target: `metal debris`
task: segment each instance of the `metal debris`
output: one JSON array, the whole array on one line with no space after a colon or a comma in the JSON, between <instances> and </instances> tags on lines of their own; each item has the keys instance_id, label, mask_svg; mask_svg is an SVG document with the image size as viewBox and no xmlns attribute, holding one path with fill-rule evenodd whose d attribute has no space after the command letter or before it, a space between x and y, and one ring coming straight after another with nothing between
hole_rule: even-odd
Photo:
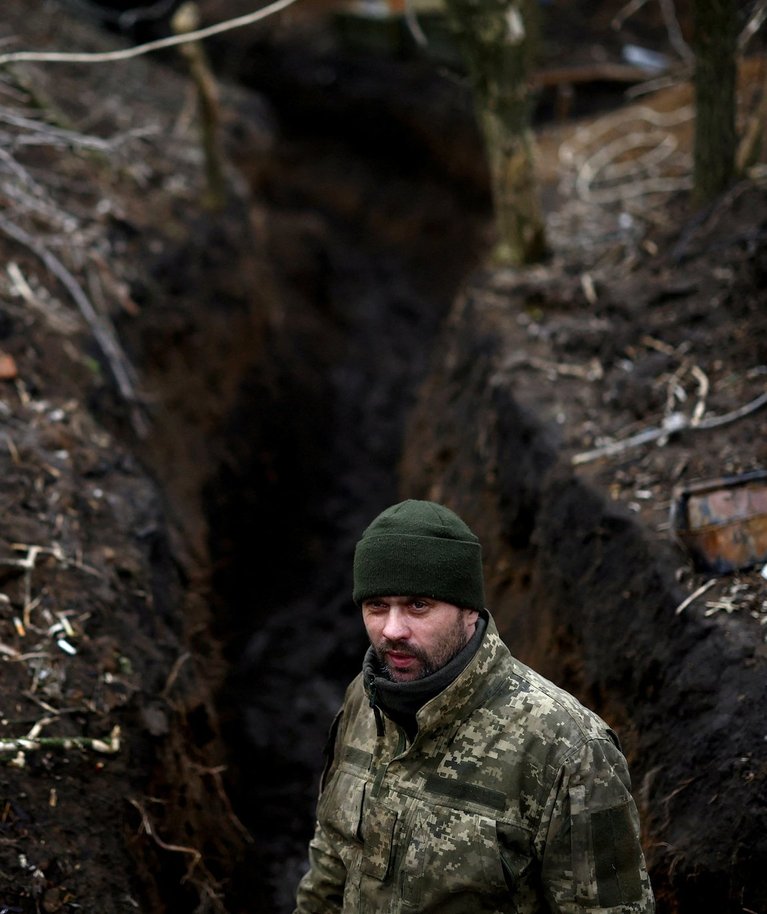
<instances>
[{"instance_id":1,"label":"metal debris","mask_svg":"<svg viewBox=\"0 0 767 914\"><path fill-rule=\"evenodd\" d=\"M767 471L756 470L734 476L720 478L678 487L674 490L671 513L671 530L678 541L688 550L699 569L720 574L751 567L767 559Z\"/></svg>"}]
</instances>

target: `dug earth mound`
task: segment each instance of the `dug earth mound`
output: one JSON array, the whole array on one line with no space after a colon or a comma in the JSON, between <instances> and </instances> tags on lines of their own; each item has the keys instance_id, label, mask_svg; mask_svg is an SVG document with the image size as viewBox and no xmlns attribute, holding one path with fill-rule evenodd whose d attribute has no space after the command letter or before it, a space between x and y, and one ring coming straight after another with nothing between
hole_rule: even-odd
<instances>
[{"instance_id":1,"label":"dug earth mound","mask_svg":"<svg viewBox=\"0 0 767 914\"><path fill-rule=\"evenodd\" d=\"M319 41L307 52L302 25L237 45L240 56L259 51L251 84L221 82L221 137L227 180L225 204L209 208L191 84L180 58L143 58L106 67L14 65L0 79L0 115L10 151L0 159L0 351L1 434L0 659L2 663L0 909L11 911L287 912L305 859L326 729L365 646L350 597L351 550L366 522L384 506L406 496L444 501L465 517L484 543L489 606L514 653L582 698L617 730L630 762L660 914L736 914L767 911L767 728L767 584L755 566L720 575L699 566L671 533L670 510L678 486L763 469L767 464L765 295L767 208L760 169L702 212L677 187L690 137L685 85L580 123L540 127L539 144L553 256L535 268L515 272L491 266L492 221L482 153L464 86L423 61L361 60ZM660 111L680 159L667 160L670 193L620 194L642 167L640 155L611 173L594 172L593 144L621 129L657 130ZM50 5L33 17L15 0L6 4L2 37L23 48L110 48L119 44Z\"/></svg>"}]
</instances>

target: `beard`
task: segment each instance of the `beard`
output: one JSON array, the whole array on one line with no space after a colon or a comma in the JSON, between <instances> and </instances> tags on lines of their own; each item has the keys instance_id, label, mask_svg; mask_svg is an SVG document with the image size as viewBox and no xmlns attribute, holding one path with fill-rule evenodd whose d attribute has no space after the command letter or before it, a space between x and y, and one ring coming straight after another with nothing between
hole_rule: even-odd
<instances>
[{"instance_id":1,"label":"beard","mask_svg":"<svg viewBox=\"0 0 767 914\"><path fill-rule=\"evenodd\" d=\"M469 637L464 628L461 617L457 616L454 624L433 647L429 652L406 641L392 641L385 639L373 645L374 650L385 677L394 682L413 681L422 679L438 671L457 655L468 643ZM387 655L390 651L409 655L415 661L412 674L405 674L387 664Z\"/></svg>"}]
</instances>

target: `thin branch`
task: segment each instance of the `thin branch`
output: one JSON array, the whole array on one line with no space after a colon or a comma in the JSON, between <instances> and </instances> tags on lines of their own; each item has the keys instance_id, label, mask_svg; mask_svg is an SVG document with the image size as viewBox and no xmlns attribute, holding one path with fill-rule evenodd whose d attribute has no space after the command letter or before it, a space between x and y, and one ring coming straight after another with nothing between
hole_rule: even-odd
<instances>
[{"instance_id":1,"label":"thin branch","mask_svg":"<svg viewBox=\"0 0 767 914\"><path fill-rule=\"evenodd\" d=\"M591 359L588 364L566 363L559 363L527 355L523 353L516 353L503 362L502 369L512 370L522 367L528 367L545 372L550 380L555 380L557 376L573 377L591 381L600 380L604 374L603 368L598 359Z\"/></svg>"},{"instance_id":2,"label":"thin branch","mask_svg":"<svg viewBox=\"0 0 767 914\"><path fill-rule=\"evenodd\" d=\"M191 658L191 654L188 652L184 652L176 659L172 667L168 676L164 687L160 693L162 697L166 698L173 686L184 664Z\"/></svg>"},{"instance_id":3,"label":"thin branch","mask_svg":"<svg viewBox=\"0 0 767 914\"><path fill-rule=\"evenodd\" d=\"M684 38L679 23L676 13L675 5L673 0L659 0L659 3L669 39L670 43L680 56L687 64L691 64L694 60L694 54Z\"/></svg>"},{"instance_id":4,"label":"thin branch","mask_svg":"<svg viewBox=\"0 0 767 914\"><path fill-rule=\"evenodd\" d=\"M201 775L209 775L213 780L220 798L224 805L230 819L242 838L249 844L254 844L254 838L234 812L221 775L226 770L226 766L220 766L213 768L209 767L205 767L190 761L190 763Z\"/></svg>"},{"instance_id":5,"label":"thin branch","mask_svg":"<svg viewBox=\"0 0 767 914\"><path fill-rule=\"evenodd\" d=\"M404 15L404 21L410 33L418 45L423 49L429 45L428 39L421 26L418 20L417 11L415 8L414 0L405 0Z\"/></svg>"},{"instance_id":6,"label":"thin branch","mask_svg":"<svg viewBox=\"0 0 767 914\"><path fill-rule=\"evenodd\" d=\"M626 439L615 441L595 449L577 454L573 456L571 462L575 466L590 462L604 456L613 456L626 450L653 442L689 427L689 420L682 413L673 413L664 419L661 426L644 430Z\"/></svg>"},{"instance_id":7,"label":"thin branch","mask_svg":"<svg viewBox=\"0 0 767 914\"><path fill-rule=\"evenodd\" d=\"M40 546L34 545L27 548L27 555L25 559L0 558L0 566L20 568L24 570L24 590L22 614L22 618L17 627L22 636L26 630L31 628L30 615L37 602L32 600L32 572L34 571L38 555L43 552L49 552L59 559L59 555L44 549Z\"/></svg>"},{"instance_id":8,"label":"thin branch","mask_svg":"<svg viewBox=\"0 0 767 914\"><path fill-rule=\"evenodd\" d=\"M120 748L120 726L115 726L106 740L96 738L80 737L40 737L36 735L18 738L9 738L0 740L0 753L19 752L24 752L47 748L57 748L65 750L73 748L84 748L106 754L116 754Z\"/></svg>"},{"instance_id":9,"label":"thin branch","mask_svg":"<svg viewBox=\"0 0 767 914\"><path fill-rule=\"evenodd\" d=\"M758 410L767 403L767 391L754 400L739 408L719 416L713 416L700 422L695 428L702 430L715 428L735 421Z\"/></svg>"},{"instance_id":10,"label":"thin branch","mask_svg":"<svg viewBox=\"0 0 767 914\"><path fill-rule=\"evenodd\" d=\"M716 583L717 579L713 578L708 581L698 588L686 598L676 607L675 612L676 616L680 614L693 602L700 596L711 588Z\"/></svg>"},{"instance_id":11,"label":"thin branch","mask_svg":"<svg viewBox=\"0 0 767 914\"><path fill-rule=\"evenodd\" d=\"M738 52L743 53L751 39L758 31L764 23L767 18L767 2L764 1L759 3L753 13L753 14L741 33L738 40Z\"/></svg>"},{"instance_id":12,"label":"thin branch","mask_svg":"<svg viewBox=\"0 0 767 914\"><path fill-rule=\"evenodd\" d=\"M202 861L202 854L195 848L187 846L173 844L165 842L157 833L147 813L140 802L131 798L127 798L129 803L134 806L140 814L142 827L146 834L150 836L158 846L167 851L175 852L190 855L192 858L183 881L188 880L196 866Z\"/></svg>"},{"instance_id":13,"label":"thin branch","mask_svg":"<svg viewBox=\"0 0 767 914\"><path fill-rule=\"evenodd\" d=\"M685 83L692 77L694 69L692 65L680 64L671 72L646 81L640 84L628 87L624 94L627 100L632 100L669 88Z\"/></svg>"},{"instance_id":14,"label":"thin branch","mask_svg":"<svg viewBox=\"0 0 767 914\"><path fill-rule=\"evenodd\" d=\"M15 202L17 211L21 211L32 214L36 214L48 219L51 225L64 232L73 233L78 226L77 220L72 216L66 213L50 202L39 195L29 193L16 183L5 181L0 181L0 193L10 200Z\"/></svg>"},{"instance_id":15,"label":"thin branch","mask_svg":"<svg viewBox=\"0 0 767 914\"><path fill-rule=\"evenodd\" d=\"M8 171L15 175L24 185L41 193L41 188L21 165L4 149L0 146L0 163L6 166Z\"/></svg>"},{"instance_id":16,"label":"thin branch","mask_svg":"<svg viewBox=\"0 0 767 914\"><path fill-rule=\"evenodd\" d=\"M706 401L710 388L710 383L708 377L702 369L697 365L693 364L690 368L690 372L698 383L698 401L694 410L691 422L692 426L697 427L701 425L703 415L706 409Z\"/></svg>"},{"instance_id":17,"label":"thin branch","mask_svg":"<svg viewBox=\"0 0 767 914\"><path fill-rule=\"evenodd\" d=\"M702 420L695 424L694 420L681 413L676 412L665 417L661 426L646 429L626 439L615 441L598 448L573 455L570 463L575 466L594 461L602 457L611 456L644 444L650 443L685 430L706 430L716 428L733 422L750 414L767 405L767 391L754 400L737 409L721 415Z\"/></svg>"},{"instance_id":18,"label":"thin branch","mask_svg":"<svg viewBox=\"0 0 767 914\"><path fill-rule=\"evenodd\" d=\"M615 31L619 31L627 20L644 6L648 0L629 0L631 1L616 14L611 22L611 26Z\"/></svg>"},{"instance_id":19,"label":"thin branch","mask_svg":"<svg viewBox=\"0 0 767 914\"><path fill-rule=\"evenodd\" d=\"M669 39L671 45L685 62L690 63L694 58L692 51L684 39L677 16L673 0L659 0L662 15ZM611 27L616 31L620 31L626 21L646 5L647 0L631 0L612 18Z\"/></svg>"},{"instance_id":20,"label":"thin branch","mask_svg":"<svg viewBox=\"0 0 767 914\"><path fill-rule=\"evenodd\" d=\"M52 125L39 120L21 115L0 107L0 122L27 132L26 134L12 139L12 145L33 145L40 144L39 135L46 137L46 145L64 145L70 147L78 147L107 153L112 152L121 144L131 139L155 132L154 128L141 127L124 132L109 140L81 133Z\"/></svg>"},{"instance_id":21,"label":"thin branch","mask_svg":"<svg viewBox=\"0 0 767 914\"><path fill-rule=\"evenodd\" d=\"M22 62L63 63L96 63L120 61L135 58L162 49L205 39L226 32L249 25L275 14L292 5L297 0L278 0L258 11L225 21L182 35L175 35L155 40L118 51L88 53L23 51L0 54L0 65Z\"/></svg>"},{"instance_id":22,"label":"thin branch","mask_svg":"<svg viewBox=\"0 0 767 914\"><path fill-rule=\"evenodd\" d=\"M66 335L72 335L80 328L80 324L74 314L55 300L47 302L42 298L35 294L17 263L10 261L7 265L6 270L8 274L12 291L24 300L29 307L41 315L54 331Z\"/></svg>"}]
</instances>

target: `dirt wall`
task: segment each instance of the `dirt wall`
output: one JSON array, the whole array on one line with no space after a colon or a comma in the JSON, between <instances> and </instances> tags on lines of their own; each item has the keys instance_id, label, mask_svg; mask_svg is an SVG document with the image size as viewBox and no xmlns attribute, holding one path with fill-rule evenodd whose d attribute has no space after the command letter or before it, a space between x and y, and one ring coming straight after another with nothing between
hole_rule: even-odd
<instances>
[{"instance_id":1,"label":"dirt wall","mask_svg":"<svg viewBox=\"0 0 767 914\"><path fill-rule=\"evenodd\" d=\"M570 466L557 423L545 420L545 395L520 392L501 369L504 354L515 347L518 327L513 293L504 309L483 306L480 281L457 303L442 339L442 359L425 386L410 423L401 469L401 494L445 501L466 517L485 545L489 604L511 649L522 659L574 693L616 728L630 762L636 799L642 815L644 845L661 912L765 910L767 898L763 869L767 851L763 826L767 809L767 764L763 710L767 689L767 656L760 627L747 618L705 614L701 609L675 613L687 591L680 588L677 570L689 563L665 535L660 536Z\"/></svg>"}]
</instances>

